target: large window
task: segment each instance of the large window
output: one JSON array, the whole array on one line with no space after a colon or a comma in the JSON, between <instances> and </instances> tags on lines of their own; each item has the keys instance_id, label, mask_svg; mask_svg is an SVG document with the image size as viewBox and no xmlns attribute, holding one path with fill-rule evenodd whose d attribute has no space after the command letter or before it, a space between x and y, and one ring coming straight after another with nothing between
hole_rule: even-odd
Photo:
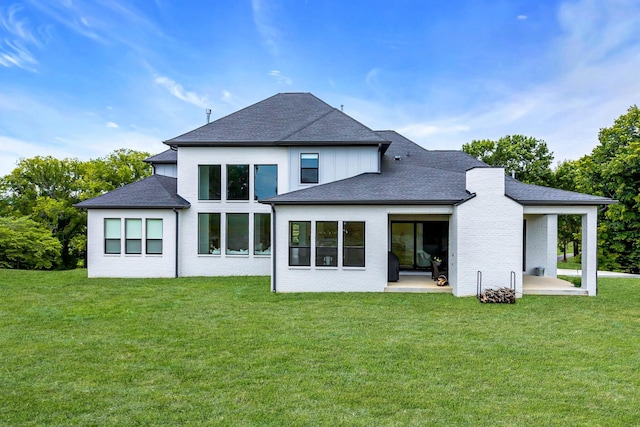
<instances>
[{"instance_id":1,"label":"large window","mask_svg":"<svg viewBox=\"0 0 640 427\"><path fill-rule=\"evenodd\" d=\"M232 255L236 255L240 254L245 255L249 255L249 215L242 213L234 213L232 214L226 214L227 222L226 236L227 236L226 254Z\"/></svg>"},{"instance_id":2,"label":"large window","mask_svg":"<svg viewBox=\"0 0 640 427\"><path fill-rule=\"evenodd\" d=\"M254 200L260 200L277 195L277 165L255 165L254 170Z\"/></svg>"},{"instance_id":3,"label":"large window","mask_svg":"<svg viewBox=\"0 0 640 427\"><path fill-rule=\"evenodd\" d=\"M316 255L316 266L337 266L338 250L338 225L337 221L318 221L316 224Z\"/></svg>"},{"instance_id":4,"label":"large window","mask_svg":"<svg viewBox=\"0 0 640 427\"><path fill-rule=\"evenodd\" d=\"M271 227L270 214L266 213L256 213L254 216L254 255L271 255Z\"/></svg>"},{"instance_id":5,"label":"large window","mask_svg":"<svg viewBox=\"0 0 640 427\"><path fill-rule=\"evenodd\" d=\"M146 250L145 248L147 254L162 254L162 244L163 228L162 219L146 219Z\"/></svg>"},{"instance_id":6,"label":"large window","mask_svg":"<svg viewBox=\"0 0 640 427\"><path fill-rule=\"evenodd\" d=\"M343 266L348 267L365 267L365 222L343 222Z\"/></svg>"},{"instance_id":7,"label":"large window","mask_svg":"<svg viewBox=\"0 0 640 427\"><path fill-rule=\"evenodd\" d=\"M142 254L142 219L125 219L125 254Z\"/></svg>"},{"instance_id":8,"label":"large window","mask_svg":"<svg viewBox=\"0 0 640 427\"><path fill-rule=\"evenodd\" d=\"M227 165L227 200L249 200L249 165Z\"/></svg>"},{"instance_id":9,"label":"large window","mask_svg":"<svg viewBox=\"0 0 640 427\"><path fill-rule=\"evenodd\" d=\"M311 222L307 221L290 221L289 246L289 266L310 266L311 233Z\"/></svg>"},{"instance_id":10,"label":"large window","mask_svg":"<svg viewBox=\"0 0 640 427\"><path fill-rule=\"evenodd\" d=\"M221 253L220 246L220 213L200 213L198 216L198 254L211 254L218 255Z\"/></svg>"},{"instance_id":11,"label":"large window","mask_svg":"<svg viewBox=\"0 0 640 427\"><path fill-rule=\"evenodd\" d=\"M105 254L121 254L121 219L108 218L104 220Z\"/></svg>"},{"instance_id":12,"label":"large window","mask_svg":"<svg viewBox=\"0 0 640 427\"><path fill-rule=\"evenodd\" d=\"M319 155L316 153L311 154L309 153L302 153L300 156L300 183L319 183L318 177L319 161Z\"/></svg>"},{"instance_id":13,"label":"large window","mask_svg":"<svg viewBox=\"0 0 640 427\"><path fill-rule=\"evenodd\" d=\"M199 175L198 200L221 200L221 165L201 165L198 167Z\"/></svg>"}]
</instances>

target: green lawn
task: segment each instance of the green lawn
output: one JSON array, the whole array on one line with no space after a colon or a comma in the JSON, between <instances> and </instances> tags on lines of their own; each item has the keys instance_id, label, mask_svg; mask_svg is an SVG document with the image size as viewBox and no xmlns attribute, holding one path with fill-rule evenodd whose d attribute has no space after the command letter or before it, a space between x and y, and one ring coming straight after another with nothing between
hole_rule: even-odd
<instances>
[{"instance_id":1,"label":"green lawn","mask_svg":"<svg viewBox=\"0 0 640 427\"><path fill-rule=\"evenodd\" d=\"M601 279L598 297L560 297L526 296L513 305L482 305L474 298L456 298L446 294L271 294L267 278L193 278L141 280L88 279L84 270L65 272L32 272L0 270L0 425L300 425L582 426L640 426L640 279Z\"/></svg>"},{"instance_id":2,"label":"green lawn","mask_svg":"<svg viewBox=\"0 0 640 427\"><path fill-rule=\"evenodd\" d=\"M562 269L581 270L581 258L582 257L578 256L577 257L573 257L567 258L566 262L562 260L558 260L557 264L557 268Z\"/></svg>"}]
</instances>

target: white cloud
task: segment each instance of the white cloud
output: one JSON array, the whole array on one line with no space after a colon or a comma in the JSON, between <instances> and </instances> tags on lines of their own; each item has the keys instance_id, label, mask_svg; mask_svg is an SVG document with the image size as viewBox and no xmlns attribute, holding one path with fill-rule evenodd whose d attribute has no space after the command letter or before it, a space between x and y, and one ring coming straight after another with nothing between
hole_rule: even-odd
<instances>
[{"instance_id":1,"label":"white cloud","mask_svg":"<svg viewBox=\"0 0 640 427\"><path fill-rule=\"evenodd\" d=\"M278 84L287 84L289 85L293 84L293 80L289 77L282 74L281 71L277 70L273 70L268 74L276 80Z\"/></svg>"},{"instance_id":2,"label":"white cloud","mask_svg":"<svg viewBox=\"0 0 640 427\"><path fill-rule=\"evenodd\" d=\"M517 16L518 21L519 20L524 20L528 19L528 16L526 15L521 15L523 14Z\"/></svg>"},{"instance_id":3,"label":"white cloud","mask_svg":"<svg viewBox=\"0 0 640 427\"><path fill-rule=\"evenodd\" d=\"M174 81L167 77L163 76L159 76L154 79L155 83L167 89L172 95L181 100L200 107L205 108L209 108L209 103L206 96L198 96L195 92L185 91L182 85Z\"/></svg>"},{"instance_id":4,"label":"white cloud","mask_svg":"<svg viewBox=\"0 0 640 427\"><path fill-rule=\"evenodd\" d=\"M109 122L106 123L106 125L108 128L112 128L116 129L120 127L119 126L117 123L109 121Z\"/></svg>"},{"instance_id":5,"label":"white cloud","mask_svg":"<svg viewBox=\"0 0 640 427\"><path fill-rule=\"evenodd\" d=\"M21 5L15 4L7 8L0 8L0 30L3 30L9 37L5 37L0 43L0 65L7 67L19 67L31 71L35 71L34 66L38 63L28 47L30 45L41 47L41 42L34 35L27 19L20 19L19 15L23 8Z\"/></svg>"},{"instance_id":6,"label":"white cloud","mask_svg":"<svg viewBox=\"0 0 640 427\"><path fill-rule=\"evenodd\" d=\"M280 38L280 32L273 22L273 12L274 4L263 0L252 0L252 5L253 19L257 30L268 49L272 54L277 55L279 50L278 47L278 42Z\"/></svg>"}]
</instances>

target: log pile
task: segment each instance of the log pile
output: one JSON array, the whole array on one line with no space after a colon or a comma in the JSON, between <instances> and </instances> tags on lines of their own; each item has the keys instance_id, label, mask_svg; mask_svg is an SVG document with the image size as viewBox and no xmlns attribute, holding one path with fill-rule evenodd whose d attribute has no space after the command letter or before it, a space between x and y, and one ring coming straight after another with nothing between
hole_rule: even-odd
<instances>
[{"instance_id":1,"label":"log pile","mask_svg":"<svg viewBox=\"0 0 640 427\"><path fill-rule=\"evenodd\" d=\"M481 303L507 303L511 304L516 302L516 297L515 290L507 287L504 287L496 289L487 289L481 293L478 297Z\"/></svg>"}]
</instances>

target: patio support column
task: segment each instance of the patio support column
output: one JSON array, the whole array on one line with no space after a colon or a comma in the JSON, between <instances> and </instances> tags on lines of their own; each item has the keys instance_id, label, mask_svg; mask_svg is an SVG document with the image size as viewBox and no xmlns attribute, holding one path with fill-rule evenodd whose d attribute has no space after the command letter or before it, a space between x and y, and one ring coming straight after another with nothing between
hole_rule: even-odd
<instances>
[{"instance_id":1,"label":"patio support column","mask_svg":"<svg viewBox=\"0 0 640 427\"><path fill-rule=\"evenodd\" d=\"M597 292L597 207L594 206L589 208L586 214L582 216L582 249L581 260L582 268L581 287L587 290L588 296L595 296Z\"/></svg>"}]
</instances>

